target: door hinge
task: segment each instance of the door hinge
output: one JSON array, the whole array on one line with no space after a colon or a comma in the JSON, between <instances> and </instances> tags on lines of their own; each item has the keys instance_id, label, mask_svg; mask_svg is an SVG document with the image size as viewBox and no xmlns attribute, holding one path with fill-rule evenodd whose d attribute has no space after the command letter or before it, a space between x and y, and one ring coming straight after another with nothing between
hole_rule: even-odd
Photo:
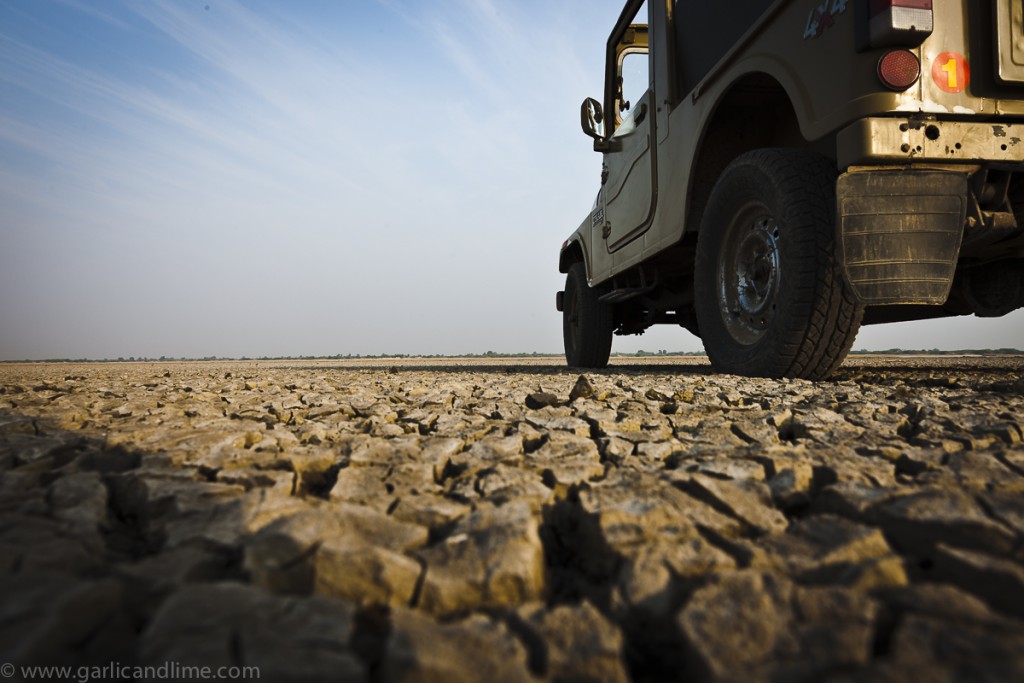
<instances>
[{"instance_id":1,"label":"door hinge","mask_svg":"<svg viewBox=\"0 0 1024 683\"><path fill-rule=\"evenodd\" d=\"M609 170L607 165L603 164L601 174L601 185L603 186L608 181Z\"/></svg>"},{"instance_id":2,"label":"door hinge","mask_svg":"<svg viewBox=\"0 0 1024 683\"><path fill-rule=\"evenodd\" d=\"M611 224L606 222L602 228L602 237L606 239L610 236L611 232Z\"/></svg>"}]
</instances>

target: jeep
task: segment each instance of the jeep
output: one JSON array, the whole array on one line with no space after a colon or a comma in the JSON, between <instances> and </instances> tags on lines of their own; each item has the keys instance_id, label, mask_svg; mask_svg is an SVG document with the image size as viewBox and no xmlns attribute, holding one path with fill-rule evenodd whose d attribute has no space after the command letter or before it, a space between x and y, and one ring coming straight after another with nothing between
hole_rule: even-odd
<instances>
[{"instance_id":1,"label":"jeep","mask_svg":"<svg viewBox=\"0 0 1024 683\"><path fill-rule=\"evenodd\" d=\"M640 334L654 324L678 324L700 337L715 370L763 377L827 378L845 358L861 325L964 315L1002 316L1024 305L1024 3L1008 0L755 0L708 2L693 0L628 0L607 41L603 98L583 101L580 124L602 157L599 192L588 216L560 247L559 270L566 275L564 290L557 293L567 363L573 367L600 368L608 363L613 335Z\"/></svg>"}]
</instances>

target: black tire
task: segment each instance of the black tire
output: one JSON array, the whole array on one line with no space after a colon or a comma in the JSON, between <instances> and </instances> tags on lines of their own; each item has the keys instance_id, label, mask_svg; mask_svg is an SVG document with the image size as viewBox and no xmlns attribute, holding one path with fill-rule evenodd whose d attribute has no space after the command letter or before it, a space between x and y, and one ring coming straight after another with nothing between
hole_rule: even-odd
<instances>
[{"instance_id":1,"label":"black tire","mask_svg":"<svg viewBox=\"0 0 1024 683\"><path fill-rule=\"evenodd\" d=\"M614 317L612 305L599 301L598 292L588 285L584 264L579 261L571 265L567 275L563 301L563 338L567 363L570 367L589 368L603 368L607 366L610 355L614 328Z\"/></svg>"},{"instance_id":2,"label":"black tire","mask_svg":"<svg viewBox=\"0 0 1024 683\"><path fill-rule=\"evenodd\" d=\"M727 167L713 189L701 221L695 269L695 308L704 346L716 371L752 376L801 378L817 380L827 378L846 356L858 332L863 313L846 284L837 261L835 242L835 187L837 175L834 162L817 154L792 150L762 149L743 154Z\"/></svg>"}]
</instances>

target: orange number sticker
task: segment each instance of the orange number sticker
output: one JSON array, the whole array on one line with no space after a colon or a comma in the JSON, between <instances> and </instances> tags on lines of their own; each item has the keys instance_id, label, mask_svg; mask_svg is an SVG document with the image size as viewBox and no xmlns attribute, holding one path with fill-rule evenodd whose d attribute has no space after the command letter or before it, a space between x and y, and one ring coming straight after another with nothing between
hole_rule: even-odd
<instances>
[{"instance_id":1,"label":"orange number sticker","mask_svg":"<svg viewBox=\"0 0 1024 683\"><path fill-rule=\"evenodd\" d=\"M953 52L943 52L934 59L932 66L932 77L938 87L948 93L959 93L965 90L970 80L970 69L966 58L961 54Z\"/></svg>"}]
</instances>

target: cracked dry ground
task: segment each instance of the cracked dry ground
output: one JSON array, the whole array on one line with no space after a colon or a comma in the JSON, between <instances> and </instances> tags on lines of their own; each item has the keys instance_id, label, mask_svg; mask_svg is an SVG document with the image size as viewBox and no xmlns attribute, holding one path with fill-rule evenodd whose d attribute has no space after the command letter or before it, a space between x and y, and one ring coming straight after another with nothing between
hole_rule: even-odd
<instances>
[{"instance_id":1,"label":"cracked dry ground","mask_svg":"<svg viewBox=\"0 0 1024 683\"><path fill-rule=\"evenodd\" d=\"M713 375L701 360L673 359L665 365L618 365L583 377L550 361L481 367L448 362L23 365L0 365L0 661L17 663L259 666L262 681L668 681L672 680L863 681L1024 680L1024 359L852 359L829 382L755 380Z\"/></svg>"}]
</instances>

